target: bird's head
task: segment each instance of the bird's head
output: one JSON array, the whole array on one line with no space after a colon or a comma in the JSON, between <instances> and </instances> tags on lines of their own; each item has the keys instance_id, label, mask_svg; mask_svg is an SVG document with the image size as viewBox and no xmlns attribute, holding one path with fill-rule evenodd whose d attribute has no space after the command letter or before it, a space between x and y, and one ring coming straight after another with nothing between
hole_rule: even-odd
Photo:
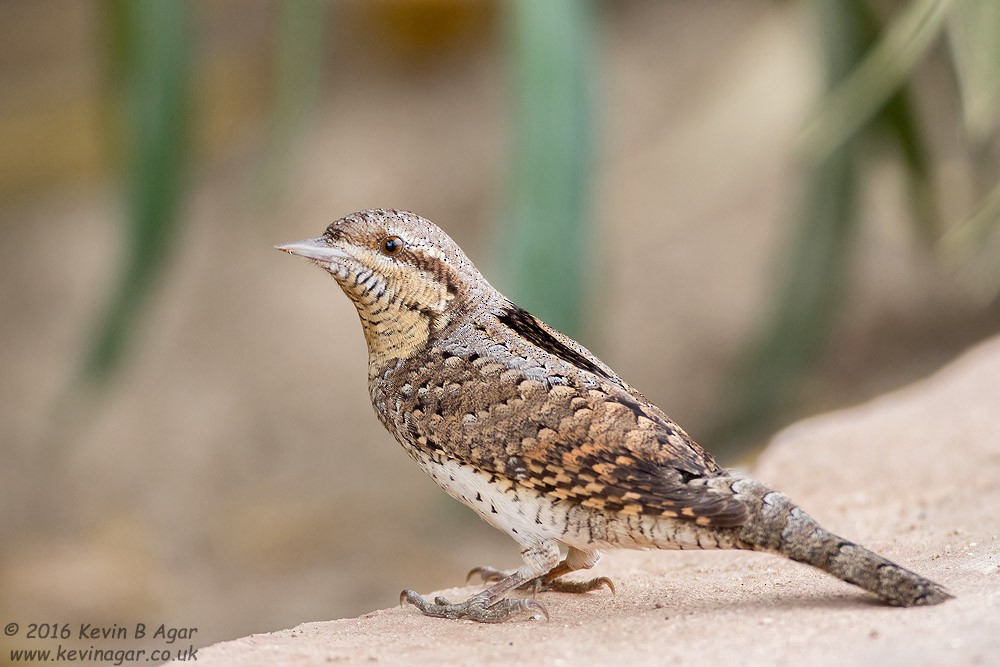
<instances>
[{"instance_id":1,"label":"bird's head","mask_svg":"<svg viewBox=\"0 0 1000 667\"><path fill-rule=\"evenodd\" d=\"M331 223L321 237L275 246L280 250L305 257L329 272L356 306L363 326L372 366L381 365L394 359L407 358L423 347L431 336L441 331L452 320L454 313L472 298L479 285L485 281L456 243L438 227L420 216L404 211L378 209L358 212Z\"/></svg>"}]
</instances>

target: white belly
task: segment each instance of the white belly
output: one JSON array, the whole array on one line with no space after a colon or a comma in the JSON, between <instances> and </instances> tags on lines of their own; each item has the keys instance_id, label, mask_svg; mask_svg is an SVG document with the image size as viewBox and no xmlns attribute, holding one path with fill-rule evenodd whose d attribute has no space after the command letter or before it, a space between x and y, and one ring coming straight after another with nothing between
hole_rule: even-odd
<instances>
[{"instance_id":1,"label":"white belly","mask_svg":"<svg viewBox=\"0 0 1000 667\"><path fill-rule=\"evenodd\" d=\"M509 482L505 484L499 479L491 482L489 475L453 461L438 463L425 458L418 463L449 495L471 508L489 524L504 532L521 545L528 546L551 541L585 551L613 548L703 549L736 548L735 534L730 531L706 528L687 520L664 518L648 515L609 515L578 505L551 501L529 489L515 489Z\"/></svg>"},{"instance_id":2,"label":"white belly","mask_svg":"<svg viewBox=\"0 0 1000 667\"><path fill-rule=\"evenodd\" d=\"M553 540L561 540L564 534L565 512L535 493L528 491L517 492L512 487L506 488L496 483L491 483L488 475L453 461L442 463L426 460L420 462L421 467L451 496L471 508L489 524L511 536L517 542L524 545Z\"/></svg>"}]
</instances>

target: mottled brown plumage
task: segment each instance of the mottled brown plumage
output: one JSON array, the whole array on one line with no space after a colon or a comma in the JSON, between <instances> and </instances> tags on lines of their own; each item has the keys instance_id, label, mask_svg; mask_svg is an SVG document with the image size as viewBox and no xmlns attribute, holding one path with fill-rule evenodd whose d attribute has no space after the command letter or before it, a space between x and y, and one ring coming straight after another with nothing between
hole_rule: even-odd
<instances>
[{"instance_id":1,"label":"mottled brown plumage","mask_svg":"<svg viewBox=\"0 0 1000 667\"><path fill-rule=\"evenodd\" d=\"M369 349L369 390L377 416L416 462L449 493L520 544L525 565L508 576L486 567L475 570L493 585L463 603L429 602L410 590L401 596L429 615L494 622L506 620L524 611L544 611L535 600L506 600L508 591L531 584L538 588L580 592L611 585L606 579L566 583L560 576L595 564L604 548L732 548L771 551L820 568L900 606L938 603L950 596L939 586L823 529L783 495L724 470L672 420L582 346L511 303L483 278L457 245L440 228L412 213L390 210L359 211L330 225L323 237L279 247L311 259L332 274L357 307ZM569 550L560 562L560 546Z\"/></svg>"}]
</instances>

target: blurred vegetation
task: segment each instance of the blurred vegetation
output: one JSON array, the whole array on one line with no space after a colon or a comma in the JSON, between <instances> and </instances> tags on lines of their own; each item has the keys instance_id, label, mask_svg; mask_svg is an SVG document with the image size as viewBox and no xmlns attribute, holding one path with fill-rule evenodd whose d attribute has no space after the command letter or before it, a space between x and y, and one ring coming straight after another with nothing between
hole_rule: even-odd
<instances>
[{"instance_id":1,"label":"blurred vegetation","mask_svg":"<svg viewBox=\"0 0 1000 667\"><path fill-rule=\"evenodd\" d=\"M726 405L712 442L722 452L736 453L773 428L778 415L794 402L794 393L806 371L816 362L837 316L855 246L856 230L862 222L857 204L863 191L865 171L879 154L873 149L888 140L908 176L914 233L931 246L941 238L940 211L931 176L934 166L926 146L915 100L917 68L949 28L952 36L943 55L956 71L961 97L967 150L974 156L979 174L996 173L995 154L987 148L997 137L1000 73L1000 4L978 0L912 0L883 18L879 4L862 0L813 0L828 88L802 135L800 159L805 177L788 250L786 271L776 290L777 298ZM953 255L962 258L977 251L976 242L994 230L1000 217L995 195L981 192L982 204L958 229L974 229Z\"/></svg>"},{"instance_id":2,"label":"blurred vegetation","mask_svg":"<svg viewBox=\"0 0 1000 667\"><path fill-rule=\"evenodd\" d=\"M117 103L115 128L120 128L120 133L112 134L112 152L117 155L125 191L125 255L115 288L83 367L88 379L103 380L118 366L149 294L164 267L176 236L185 175L190 117L189 4L167 0L151 0L139 4L128 0L106 0L104 5L107 28L107 75Z\"/></svg>"},{"instance_id":3,"label":"blurred vegetation","mask_svg":"<svg viewBox=\"0 0 1000 667\"><path fill-rule=\"evenodd\" d=\"M290 164L301 133L317 100L322 79L325 39L329 29L330 7L328 0L297 0L281 3L273 63L274 92L271 106L270 121L265 142L265 157L261 162L259 198L264 203L277 197L286 185L291 168Z\"/></svg>"},{"instance_id":4,"label":"blurred vegetation","mask_svg":"<svg viewBox=\"0 0 1000 667\"><path fill-rule=\"evenodd\" d=\"M721 442L743 440L771 427L781 406L791 403L800 378L815 361L836 319L861 221L858 203L876 146L890 144L909 178L914 232L931 247L952 227L944 246L959 265L976 252L983 239L995 233L1000 212L995 145L1000 104L1000 4L989 0L916 0L892 5L866 0L810 0L826 74L826 93L802 135L801 163L805 177L772 316L766 320L714 436ZM560 328L575 334L583 327L593 233L590 180L595 131L593 98L594 6L588 1L566 0L504 2L507 55L515 103L510 118L512 155L508 209L503 217L504 261L510 295ZM191 120L190 95L189 2L106 0L109 46L109 77L122 101L121 173L126 185L126 253L112 301L85 364L87 378L106 381L117 369L176 237L187 166L185 146ZM271 121L262 170L269 187L280 191L293 146L319 90L330 5L319 0L280 3L281 18L276 27ZM944 224L935 190L935 157L928 151L917 92L920 67L933 57L952 67L965 145L974 166L980 202L962 224ZM449 2L414 2L407 6L432 5L436 13Z\"/></svg>"},{"instance_id":5,"label":"blurred vegetation","mask_svg":"<svg viewBox=\"0 0 1000 667\"><path fill-rule=\"evenodd\" d=\"M515 0L508 5L508 29L514 101L511 201L503 227L505 283L512 299L530 311L542 314L546 322L572 335L579 335L583 323L591 267L592 208L589 194L593 138L590 51L592 47L592 5L589 1L571 0Z\"/></svg>"},{"instance_id":6,"label":"blurred vegetation","mask_svg":"<svg viewBox=\"0 0 1000 667\"><path fill-rule=\"evenodd\" d=\"M505 4L512 84L515 100L510 205L504 238L509 241L504 253L512 294L528 307L544 313L554 325L574 333L581 327L588 280L586 270L591 230L588 195L592 137L589 57L592 5L589 1L563 0L542 3L518 0ZM185 169L185 146L193 112L188 102L191 79L187 23L191 3L158 0L136 3L125 0L105 0L108 43L107 77L118 100L124 136L114 136L126 198L125 232L129 240L117 285L84 365L86 379L104 382L121 363L143 308L169 254L177 229ZM331 4L323 0L280 3L273 59L273 93L257 194L262 204L278 195L284 187L296 143L318 96ZM422 8L439 21L451 9L461 14L460 1L402 2L410 20ZM395 16L380 6L382 16Z\"/></svg>"}]
</instances>

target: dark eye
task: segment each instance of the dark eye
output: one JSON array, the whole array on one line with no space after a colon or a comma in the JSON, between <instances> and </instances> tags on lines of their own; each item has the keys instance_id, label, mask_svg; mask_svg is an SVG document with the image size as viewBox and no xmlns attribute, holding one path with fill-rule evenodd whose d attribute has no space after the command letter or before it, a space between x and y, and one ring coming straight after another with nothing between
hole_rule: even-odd
<instances>
[{"instance_id":1,"label":"dark eye","mask_svg":"<svg viewBox=\"0 0 1000 667\"><path fill-rule=\"evenodd\" d=\"M390 256L398 254L404 247L404 242L399 236L389 236L382 241L380 249L383 254Z\"/></svg>"}]
</instances>

